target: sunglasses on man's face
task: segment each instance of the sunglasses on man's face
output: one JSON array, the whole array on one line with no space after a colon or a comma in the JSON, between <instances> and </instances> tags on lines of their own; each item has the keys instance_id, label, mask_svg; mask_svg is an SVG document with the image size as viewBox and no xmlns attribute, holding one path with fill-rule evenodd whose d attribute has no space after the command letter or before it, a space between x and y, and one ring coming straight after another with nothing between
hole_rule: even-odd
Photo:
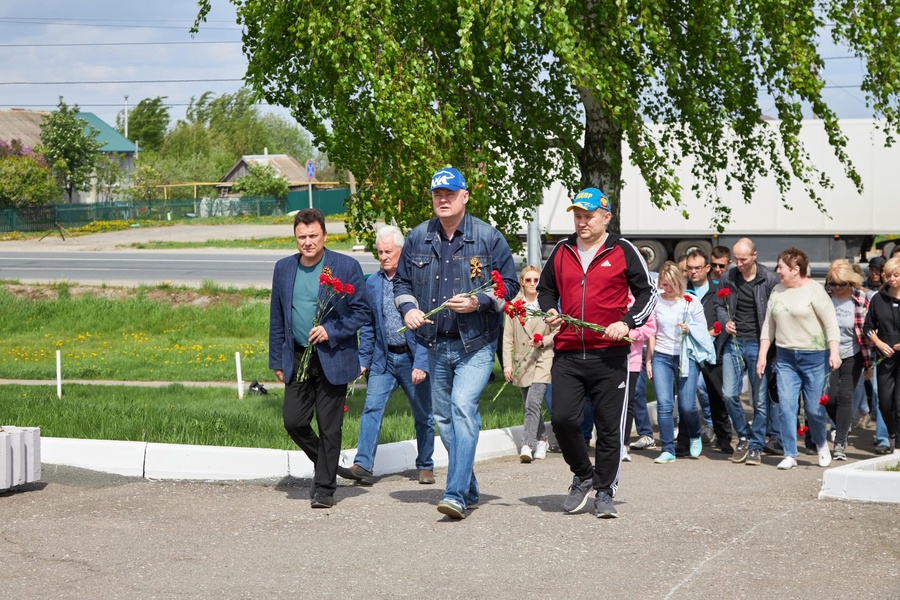
<instances>
[{"instance_id":1,"label":"sunglasses on man's face","mask_svg":"<svg viewBox=\"0 0 900 600\"><path fill-rule=\"evenodd\" d=\"M713 268L723 270L729 265L726 263L718 263L712 262L710 263L712 267Z\"/></svg>"}]
</instances>

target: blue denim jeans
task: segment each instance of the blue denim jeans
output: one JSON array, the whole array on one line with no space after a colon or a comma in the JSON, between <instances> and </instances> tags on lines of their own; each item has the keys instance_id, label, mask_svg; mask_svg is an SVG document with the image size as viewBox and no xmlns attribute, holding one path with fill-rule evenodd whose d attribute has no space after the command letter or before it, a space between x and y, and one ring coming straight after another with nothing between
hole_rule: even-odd
<instances>
[{"instance_id":1,"label":"blue denim jeans","mask_svg":"<svg viewBox=\"0 0 900 600\"><path fill-rule=\"evenodd\" d=\"M876 441L876 445L886 446L889 445L889 433L881 412L878 400L878 392L877 377L872 377L873 395L876 399L874 408L876 425L875 435Z\"/></svg>"},{"instance_id":2,"label":"blue denim jeans","mask_svg":"<svg viewBox=\"0 0 900 600\"><path fill-rule=\"evenodd\" d=\"M638 437L644 436L653 437L653 433L652 424L647 407L647 397L646 399L647 384L646 365L644 359L642 359L642 368L636 384L634 403L634 422Z\"/></svg>"},{"instance_id":3,"label":"blue denim jeans","mask_svg":"<svg viewBox=\"0 0 900 600\"><path fill-rule=\"evenodd\" d=\"M765 440L767 425L768 401L767 384L769 367L761 379L755 374L759 348L759 342L736 340L740 355L744 362L739 362L733 343L726 344L723 355L723 397L735 430L739 438L749 439L751 449L762 450L765 445ZM750 383L751 398L753 407L752 430L746 419L744 409L740 399L740 395L743 383L743 377L746 372Z\"/></svg>"},{"instance_id":4,"label":"blue denim jeans","mask_svg":"<svg viewBox=\"0 0 900 600\"><path fill-rule=\"evenodd\" d=\"M428 350L434 418L442 442L448 453L448 471L444 497L456 501L465 507L478 502L480 497L476 478L473 471L475 454L481 423L479 404L480 395L486 385L493 366L496 342L490 343L471 353L467 352L461 340L438 337L435 343Z\"/></svg>"},{"instance_id":5,"label":"blue denim jeans","mask_svg":"<svg viewBox=\"0 0 900 600\"><path fill-rule=\"evenodd\" d=\"M675 455L674 410L676 388L679 413L681 420L680 427L686 427L690 438L701 438L701 422L696 397L696 389L699 372L697 364L688 358L685 373L679 373L679 356L663 354L658 352L652 358L652 372L657 401L658 424L663 451Z\"/></svg>"},{"instance_id":6,"label":"blue denim jeans","mask_svg":"<svg viewBox=\"0 0 900 600\"><path fill-rule=\"evenodd\" d=\"M399 354L388 352L386 356L386 371L379 374L371 373L368 379L366 400L360 422L360 428L357 452L354 463L372 473L386 405L391 395L399 385L407 397L413 414L417 445L416 469L433 470L434 426L431 403L431 382L429 378L417 385L412 383L413 360L409 353Z\"/></svg>"},{"instance_id":7,"label":"blue denim jeans","mask_svg":"<svg viewBox=\"0 0 900 600\"><path fill-rule=\"evenodd\" d=\"M702 421L709 427L712 427L712 419L710 403L705 381L701 375L697 380L697 398L700 408Z\"/></svg>"},{"instance_id":8,"label":"blue denim jeans","mask_svg":"<svg viewBox=\"0 0 900 600\"><path fill-rule=\"evenodd\" d=\"M776 371L781 413L781 425L782 441L785 456L796 457L798 453L797 444L798 413L800 392L803 393L806 421L812 441L817 446L827 442L827 416L825 407L819 404L819 400L823 393L828 369L828 350L792 350L778 347L776 351Z\"/></svg>"}]
</instances>

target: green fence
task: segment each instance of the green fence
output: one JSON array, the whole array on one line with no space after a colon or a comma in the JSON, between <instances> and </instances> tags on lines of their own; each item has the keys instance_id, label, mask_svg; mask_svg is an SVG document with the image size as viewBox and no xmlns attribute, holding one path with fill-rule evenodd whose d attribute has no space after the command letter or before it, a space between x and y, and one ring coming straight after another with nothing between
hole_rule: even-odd
<instances>
[{"instance_id":1,"label":"green fence","mask_svg":"<svg viewBox=\"0 0 900 600\"><path fill-rule=\"evenodd\" d=\"M313 208L318 208L326 216L337 214L342 214L346 212L345 201L350 195L350 188L336 188L338 189L320 190L313 190L312 195ZM310 207L309 191L293 191L288 193L286 203L286 210L288 212Z\"/></svg>"},{"instance_id":2,"label":"green fence","mask_svg":"<svg viewBox=\"0 0 900 600\"><path fill-rule=\"evenodd\" d=\"M191 218L229 217L246 215L264 216L286 212L284 199L243 197L239 198L204 198L192 200L163 200L83 204L53 204L35 207L14 208L10 207L0 209L0 233L38 231L45 231L54 228L56 223L68 228L84 226L95 221L132 220L165 220Z\"/></svg>"}]
</instances>

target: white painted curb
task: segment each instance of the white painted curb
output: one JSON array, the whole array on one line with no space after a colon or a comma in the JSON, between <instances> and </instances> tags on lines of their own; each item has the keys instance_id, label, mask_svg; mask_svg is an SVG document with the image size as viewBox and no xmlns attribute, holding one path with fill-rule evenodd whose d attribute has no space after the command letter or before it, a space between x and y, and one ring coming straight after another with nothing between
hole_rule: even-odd
<instances>
[{"instance_id":1,"label":"white painted curb","mask_svg":"<svg viewBox=\"0 0 900 600\"><path fill-rule=\"evenodd\" d=\"M830 498L834 499L894 503L900 503L900 473L883 471L887 467L891 467L900 464L900 455L894 454L864 460L828 470L823 473L823 481L819 499Z\"/></svg>"},{"instance_id":2,"label":"white painted curb","mask_svg":"<svg viewBox=\"0 0 900 600\"><path fill-rule=\"evenodd\" d=\"M135 442L55 438L41 438L43 463L71 466L121 475L164 480L195 480L218 481L279 478L289 476L306 479L312 478L314 467L303 452L272 449L203 446ZM377 450L374 471L375 475L387 475L415 469L417 449L415 440L380 445ZM476 462L503 456L516 455L521 439L523 426L481 432L476 450ZM449 462L446 451L438 436L435 442L433 460L436 467L444 467ZM342 450L340 463L345 466L351 466L357 450Z\"/></svg>"}]
</instances>

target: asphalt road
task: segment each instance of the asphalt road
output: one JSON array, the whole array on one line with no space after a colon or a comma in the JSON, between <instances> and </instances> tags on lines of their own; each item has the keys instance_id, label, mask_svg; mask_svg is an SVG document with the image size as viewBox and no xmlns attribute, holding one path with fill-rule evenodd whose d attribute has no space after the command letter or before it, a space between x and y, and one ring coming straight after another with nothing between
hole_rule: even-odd
<instances>
[{"instance_id":1,"label":"asphalt road","mask_svg":"<svg viewBox=\"0 0 900 600\"><path fill-rule=\"evenodd\" d=\"M334 509L311 510L307 480L218 483L150 481L45 465L42 481L0 496L0 598L176 598L360 598L623 599L894 598L900 596L900 513L897 506L817 500L823 470L801 455L799 468L781 472L774 467L779 457L764 457L762 466L734 465L718 452L661 466L651 462L658 452L645 452L623 467L616 520L599 520L589 513L567 515L559 508L572 478L559 454L523 466L514 456L476 464L483 503L463 521L452 522L434 510L442 492L446 470L437 469L438 485L423 487L402 474L383 478L370 488L340 482Z\"/></svg>"},{"instance_id":2,"label":"asphalt road","mask_svg":"<svg viewBox=\"0 0 900 600\"><path fill-rule=\"evenodd\" d=\"M131 229L63 239L58 236L20 241L0 241L0 278L17 280L27 283L44 283L63 280L87 284L134 285L170 281L175 284L198 286L207 278L221 285L267 287L271 285L274 262L297 251L287 245L284 250L238 250L220 249L142 250L130 248L132 244L160 241L174 241L178 242L238 239L260 239L290 235L290 225L178 225L169 227ZM375 273L379 267L373 256L366 252L350 252L351 256L359 260L365 274ZM344 223L329 222L326 227L330 233L344 233Z\"/></svg>"}]
</instances>

